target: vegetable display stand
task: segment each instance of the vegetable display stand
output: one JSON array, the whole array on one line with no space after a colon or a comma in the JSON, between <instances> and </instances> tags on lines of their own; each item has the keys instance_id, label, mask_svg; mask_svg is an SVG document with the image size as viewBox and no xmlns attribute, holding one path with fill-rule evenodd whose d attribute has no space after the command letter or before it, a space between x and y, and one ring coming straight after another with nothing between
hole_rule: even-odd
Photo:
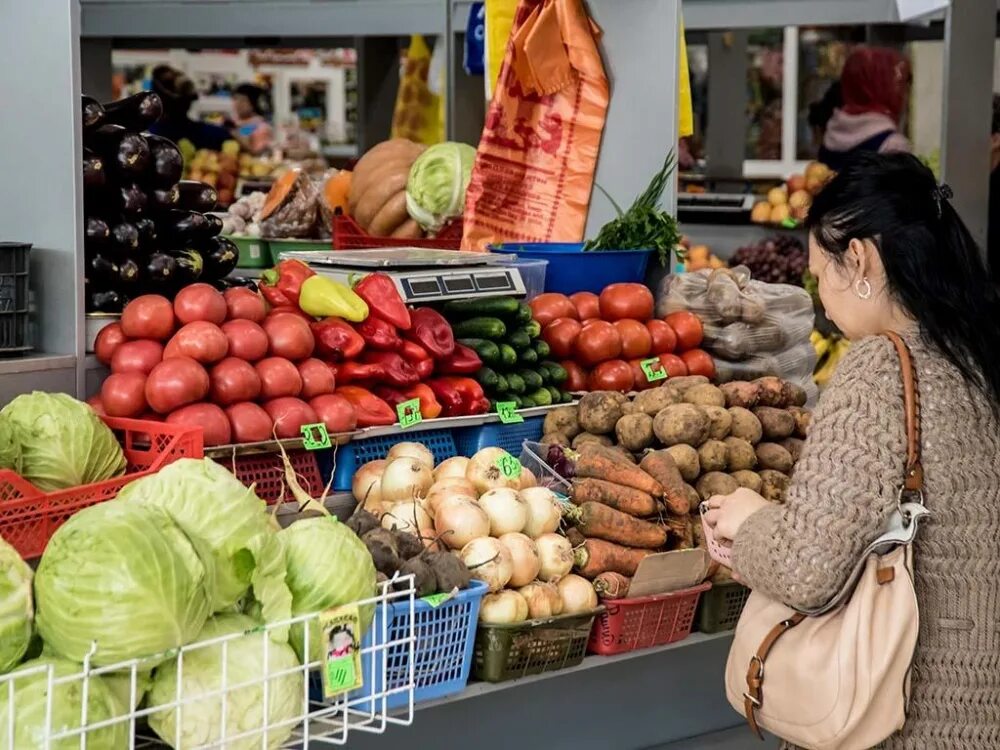
<instances>
[{"instance_id":1,"label":"vegetable display stand","mask_svg":"<svg viewBox=\"0 0 1000 750\"><path fill-rule=\"evenodd\" d=\"M329 251L331 247L329 239L317 240L286 238L267 238L266 241L270 256L270 262L266 265L277 264L281 259L281 254L285 252L314 251Z\"/></svg>"},{"instance_id":2,"label":"vegetable display stand","mask_svg":"<svg viewBox=\"0 0 1000 750\"><path fill-rule=\"evenodd\" d=\"M697 613L695 629L699 632L711 634L732 630L736 627L741 614L750 594L750 589L734 581L729 581L719 584L714 584L711 590L707 592L702 596Z\"/></svg>"},{"instance_id":3,"label":"vegetable display stand","mask_svg":"<svg viewBox=\"0 0 1000 750\"><path fill-rule=\"evenodd\" d=\"M460 249L463 232L463 226L461 221L452 222L444 227L435 238L411 239L401 239L389 237L377 237L370 235L361 228L353 218L340 214L335 217L333 227L333 250L346 250L403 247L411 247L428 249L455 250Z\"/></svg>"},{"instance_id":4,"label":"vegetable display stand","mask_svg":"<svg viewBox=\"0 0 1000 750\"><path fill-rule=\"evenodd\" d=\"M520 455L525 441L537 441L542 437L544 417L525 418L523 422L510 424L492 423L473 427L459 428L454 431L454 438L457 455L471 456L485 447L499 447L516 456Z\"/></svg>"},{"instance_id":5,"label":"vegetable display stand","mask_svg":"<svg viewBox=\"0 0 1000 750\"><path fill-rule=\"evenodd\" d=\"M0 242L0 354L10 354L32 350L29 334L28 285L30 244L11 242Z\"/></svg>"},{"instance_id":6,"label":"vegetable display stand","mask_svg":"<svg viewBox=\"0 0 1000 750\"><path fill-rule=\"evenodd\" d=\"M269 505L295 500L285 480L285 467L280 453L258 453L260 454L238 455L229 460L219 458L215 459L228 469L244 484L249 486L253 483L256 494ZM306 450L291 450L286 453L300 485L313 497L319 498L325 487L315 452Z\"/></svg>"},{"instance_id":7,"label":"vegetable display stand","mask_svg":"<svg viewBox=\"0 0 1000 750\"><path fill-rule=\"evenodd\" d=\"M271 253L268 241L258 237L240 236L227 236L239 249L239 259L237 263L237 268L268 268L272 265L271 258Z\"/></svg>"},{"instance_id":8,"label":"vegetable display stand","mask_svg":"<svg viewBox=\"0 0 1000 750\"><path fill-rule=\"evenodd\" d=\"M601 655L612 655L676 642L685 639L691 634L699 599L702 593L710 589L712 585L706 583L683 591L606 602L606 611L597 617L589 639L588 651Z\"/></svg>"},{"instance_id":9,"label":"vegetable display stand","mask_svg":"<svg viewBox=\"0 0 1000 750\"><path fill-rule=\"evenodd\" d=\"M585 655L588 639L598 610L514 624L480 624L476 635L473 674L476 679L495 683L575 666L582 662Z\"/></svg>"},{"instance_id":10,"label":"vegetable display stand","mask_svg":"<svg viewBox=\"0 0 1000 750\"><path fill-rule=\"evenodd\" d=\"M114 498L126 484L148 475L181 458L201 458L203 454L202 431L198 428L132 419L101 417L115 434L123 448L127 463L126 471L123 475L99 482L45 493L9 469L0 470L0 535L26 559L39 558L53 533L73 514L85 508Z\"/></svg>"},{"instance_id":11,"label":"vegetable display stand","mask_svg":"<svg viewBox=\"0 0 1000 750\"><path fill-rule=\"evenodd\" d=\"M333 488L337 491L350 491L355 472L367 462L385 458L392 446L402 441L422 443L433 453L435 465L448 458L458 455L451 429L432 430L406 431L400 433L356 440L339 448L334 457L334 475Z\"/></svg>"},{"instance_id":12,"label":"vegetable display stand","mask_svg":"<svg viewBox=\"0 0 1000 750\"><path fill-rule=\"evenodd\" d=\"M489 248L494 252L517 254L518 259L548 260L545 278L545 291L567 294L583 291L599 293L609 284L623 282L643 283L652 250L584 251L581 243L506 243Z\"/></svg>"},{"instance_id":13,"label":"vegetable display stand","mask_svg":"<svg viewBox=\"0 0 1000 750\"><path fill-rule=\"evenodd\" d=\"M462 691L467 684L471 670L475 630L482 598L488 591L488 585L473 579L468 587L440 604L429 603L441 596L416 599L412 606L413 643L405 640L411 629L411 609L407 602L396 603L386 610L377 610L373 625L365 636L362 654L362 670L367 684L348 695L352 708L362 711L372 710L370 698L385 695L389 710L407 705L410 699L409 685L413 686L412 694L414 703L446 697ZM384 631L385 648L365 649L374 639L381 639ZM374 674L374 681L367 679Z\"/></svg>"}]
</instances>

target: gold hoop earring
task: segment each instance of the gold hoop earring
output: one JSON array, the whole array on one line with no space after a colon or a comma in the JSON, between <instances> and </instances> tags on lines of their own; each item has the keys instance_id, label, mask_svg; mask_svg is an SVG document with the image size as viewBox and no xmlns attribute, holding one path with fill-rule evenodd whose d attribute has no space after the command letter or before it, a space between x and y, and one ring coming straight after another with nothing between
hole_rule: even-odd
<instances>
[{"instance_id":1,"label":"gold hoop earring","mask_svg":"<svg viewBox=\"0 0 1000 750\"><path fill-rule=\"evenodd\" d=\"M863 300L867 300L871 298L872 294L872 287L869 280L865 277L855 283L855 292L858 297Z\"/></svg>"}]
</instances>

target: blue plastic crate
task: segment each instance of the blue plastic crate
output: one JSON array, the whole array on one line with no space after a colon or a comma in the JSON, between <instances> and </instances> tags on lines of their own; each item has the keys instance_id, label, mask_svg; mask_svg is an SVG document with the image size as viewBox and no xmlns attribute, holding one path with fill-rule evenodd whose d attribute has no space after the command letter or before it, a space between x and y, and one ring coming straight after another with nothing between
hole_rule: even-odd
<instances>
[{"instance_id":1,"label":"blue plastic crate","mask_svg":"<svg viewBox=\"0 0 1000 750\"><path fill-rule=\"evenodd\" d=\"M485 447L500 447L515 456L520 456L524 441L537 442L542 436L544 417L534 417L525 419L522 423L510 424L494 423L454 430L454 438L457 454L470 457Z\"/></svg>"},{"instance_id":2,"label":"blue plastic crate","mask_svg":"<svg viewBox=\"0 0 1000 750\"><path fill-rule=\"evenodd\" d=\"M400 442L416 442L425 445L434 455L435 464L458 454L451 430L446 429L407 432L385 436L356 440L338 448L333 458L334 490L339 492L350 491L353 477L358 468L370 461L384 459L391 447ZM328 480L329 474L325 472L324 477Z\"/></svg>"},{"instance_id":3,"label":"blue plastic crate","mask_svg":"<svg viewBox=\"0 0 1000 750\"><path fill-rule=\"evenodd\" d=\"M512 253L523 259L547 260L549 264L545 276L545 291L569 294L580 291L599 293L607 284L623 282L643 283L652 250L583 251L582 243L525 243L511 242L489 247L493 252Z\"/></svg>"}]
</instances>

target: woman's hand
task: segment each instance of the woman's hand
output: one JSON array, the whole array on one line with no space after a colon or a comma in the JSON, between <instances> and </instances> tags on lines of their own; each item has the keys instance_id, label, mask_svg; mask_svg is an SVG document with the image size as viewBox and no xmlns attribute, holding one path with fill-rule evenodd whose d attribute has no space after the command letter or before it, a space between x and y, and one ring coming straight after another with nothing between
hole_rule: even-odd
<instances>
[{"instance_id":1,"label":"woman's hand","mask_svg":"<svg viewBox=\"0 0 1000 750\"><path fill-rule=\"evenodd\" d=\"M728 495L722 496L713 496L707 501L707 505L710 509L705 515L706 522L713 530L717 540L735 540L741 526L749 517L759 510L771 504L757 493L745 488L741 488Z\"/></svg>"}]
</instances>

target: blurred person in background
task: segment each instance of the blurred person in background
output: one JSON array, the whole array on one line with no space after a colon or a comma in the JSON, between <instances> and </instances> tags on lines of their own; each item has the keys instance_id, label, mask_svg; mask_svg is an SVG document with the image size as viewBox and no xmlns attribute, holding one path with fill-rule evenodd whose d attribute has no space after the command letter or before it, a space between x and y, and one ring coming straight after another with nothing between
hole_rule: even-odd
<instances>
[{"instance_id":1,"label":"blurred person in background","mask_svg":"<svg viewBox=\"0 0 1000 750\"><path fill-rule=\"evenodd\" d=\"M992 277L995 282L1000 283L1000 95L994 93L993 100L991 138L991 169L989 195L988 235L987 245L988 251L988 260Z\"/></svg>"},{"instance_id":2,"label":"blurred person in background","mask_svg":"<svg viewBox=\"0 0 1000 750\"><path fill-rule=\"evenodd\" d=\"M810 104L808 110L808 123L812 135L813 147L818 151L822 146L828 124L836 109L842 106L841 88L839 80L831 84L821 99Z\"/></svg>"},{"instance_id":3,"label":"blurred person in background","mask_svg":"<svg viewBox=\"0 0 1000 750\"><path fill-rule=\"evenodd\" d=\"M153 133L169 139L176 143L186 139L197 149L221 150L223 143L232 137L225 128L191 119L188 113L192 104L199 98L193 81L182 72L167 65L161 65L154 68L152 75L152 90L160 96L163 104L163 114L158 122L154 123L148 130Z\"/></svg>"},{"instance_id":4,"label":"blurred person in background","mask_svg":"<svg viewBox=\"0 0 1000 750\"><path fill-rule=\"evenodd\" d=\"M234 128L233 135L239 142L242 148L254 155L258 155L271 148L274 140L274 131L265 116L267 112L264 89L253 84L245 83L238 86L233 93L233 106Z\"/></svg>"},{"instance_id":5,"label":"blurred person in background","mask_svg":"<svg viewBox=\"0 0 1000 750\"><path fill-rule=\"evenodd\" d=\"M854 154L865 152L890 153L912 151L909 142L900 131L900 122L906 109L911 75L909 63L898 51L889 48L859 47L846 60L840 81L841 105L835 108L826 126L818 159L835 171L842 169Z\"/></svg>"}]
</instances>

